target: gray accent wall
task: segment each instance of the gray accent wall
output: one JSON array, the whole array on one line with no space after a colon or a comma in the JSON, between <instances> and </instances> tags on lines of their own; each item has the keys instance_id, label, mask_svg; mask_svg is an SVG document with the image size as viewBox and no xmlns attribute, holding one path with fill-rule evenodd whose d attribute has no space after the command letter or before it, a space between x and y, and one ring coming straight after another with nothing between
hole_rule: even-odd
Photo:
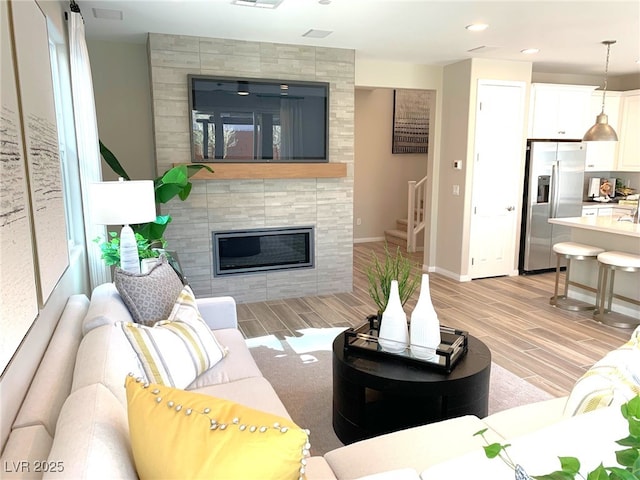
<instances>
[{"instance_id":1,"label":"gray accent wall","mask_svg":"<svg viewBox=\"0 0 640 480\"><path fill-rule=\"evenodd\" d=\"M183 269L197 297L231 295L240 303L352 291L353 239L354 118L354 51L350 50L160 34L151 33L148 39L148 53L150 67L156 163L158 172L162 173L176 163L190 162L189 122L187 74L204 74L289 80L321 81L330 83L329 162L347 163L347 176L343 178L220 180L195 180L191 196L184 202L173 200L161 209L174 217L165 234L170 249L178 252ZM211 231L301 225L315 225L315 269L258 273L219 278L213 278L211 242Z\"/></svg>"}]
</instances>

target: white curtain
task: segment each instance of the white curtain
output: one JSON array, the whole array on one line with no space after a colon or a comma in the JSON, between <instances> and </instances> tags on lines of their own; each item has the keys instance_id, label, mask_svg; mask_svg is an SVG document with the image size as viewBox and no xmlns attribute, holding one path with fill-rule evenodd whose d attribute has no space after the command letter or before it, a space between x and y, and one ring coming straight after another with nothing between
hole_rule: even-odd
<instances>
[{"instance_id":1,"label":"white curtain","mask_svg":"<svg viewBox=\"0 0 640 480\"><path fill-rule=\"evenodd\" d=\"M101 163L92 78L89 57L85 39L84 23L81 13L70 12L69 23L69 37L70 59L73 106L79 163L80 179L83 203L83 213L90 279L92 288L100 284L111 280L110 271L103 262L99 248L93 240L99 236L106 238L106 227L92 223L88 195L88 184L102 180Z\"/></svg>"},{"instance_id":2,"label":"white curtain","mask_svg":"<svg viewBox=\"0 0 640 480\"><path fill-rule=\"evenodd\" d=\"M281 98L280 118L281 128L281 153L280 158L284 160L301 159L303 155L302 113L302 101L298 99L285 98Z\"/></svg>"}]
</instances>

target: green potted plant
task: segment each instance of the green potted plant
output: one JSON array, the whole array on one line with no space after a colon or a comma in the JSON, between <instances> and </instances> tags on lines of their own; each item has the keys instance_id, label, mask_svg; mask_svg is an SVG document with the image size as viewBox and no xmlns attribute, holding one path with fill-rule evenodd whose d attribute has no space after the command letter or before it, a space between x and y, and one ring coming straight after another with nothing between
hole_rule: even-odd
<instances>
[{"instance_id":1,"label":"green potted plant","mask_svg":"<svg viewBox=\"0 0 640 480\"><path fill-rule=\"evenodd\" d=\"M214 172L209 166L200 164L180 164L169 169L154 180L155 201L159 204L167 203L176 196L183 201L187 199L192 189L191 177L203 168L212 173ZM158 248L163 249L166 245L164 238L164 233L171 220L171 215L158 215L153 222L131 225L136 237L140 259L159 257ZM110 239L104 241L99 237L93 240L100 245L103 258L107 265L119 265L119 239L116 232L109 232ZM126 180L130 180L130 177L112 152L100 141L99 143L101 155L114 173Z\"/></svg>"},{"instance_id":2,"label":"green potted plant","mask_svg":"<svg viewBox=\"0 0 640 480\"><path fill-rule=\"evenodd\" d=\"M392 280L397 280L400 299L403 306L414 292L419 284L420 277L413 274L414 268L419 268L419 265L412 263L410 259L403 256L399 247L397 247L394 254L391 253L387 243L385 243L384 250L384 257L381 261L374 251L372 254L372 262L368 267L366 272L368 280L368 290L371 297L377 307L377 317L381 318L383 312L387 306Z\"/></svg>"}]
</instances>

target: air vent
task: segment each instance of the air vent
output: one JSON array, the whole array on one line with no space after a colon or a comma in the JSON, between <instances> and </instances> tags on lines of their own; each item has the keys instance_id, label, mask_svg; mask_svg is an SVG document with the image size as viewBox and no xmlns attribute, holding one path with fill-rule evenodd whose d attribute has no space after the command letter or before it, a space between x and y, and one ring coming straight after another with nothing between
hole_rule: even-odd
<instances>
[{"instance_id":1,"label":"air vent","mask_svg":"<svg viewBox=\"0 0 640 480\"><path fill-rule=\"evenodd\" d=\"M275 9L281 4L283 0L233 0L231 3L235 5L254 7L262 8Z\"/></svg>"},{"instance_id":2,"label":"air vent","mask_svg":"<svg viewBox=\"0 0 640 480\"><path fill-rule=\"evenodd\" d=\"M500 47L494 46L486 46L482 45L484 46L479 46L466 51L472 53L486 53L492 51L498 50Z\"/></svg>"},{"instance_id":3,"label":"air vent","mask_svg":"<svg viewBox=\"0 0 640 480\"><path fill-rule=\"evenodd\" d=\"M332 33L334 32L330 31L322 30L315 29L311 29L302 35L303 37L312 38L325 38Z\"/></svg>"},{"instance_id":4,"label":"air vent","mask_svg":"<svg viewBox=\"0 0 640 480\"><path fill-rule=\"evenodd\" d=\"M92 9L94 17L100 19L119 20L123 20L123 12L119 10L108 9L96 8Z\"/></svg>"}]
</instances>

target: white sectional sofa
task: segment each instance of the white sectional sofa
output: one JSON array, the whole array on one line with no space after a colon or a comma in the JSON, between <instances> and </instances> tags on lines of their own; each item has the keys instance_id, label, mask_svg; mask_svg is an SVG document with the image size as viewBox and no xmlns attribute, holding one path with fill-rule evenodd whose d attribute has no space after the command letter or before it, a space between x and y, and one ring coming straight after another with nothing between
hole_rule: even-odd
<instances>
[{"instance_id":1,"label":"white sectional sofa","mask_svg":"<svg viewBox=\"0 0 640 480\"><path fill-rule=\"evenodd\" d=\"M114 284L102 284L93 291L90 303L82 294L70 298L14 424L2 455L3 478L138 479L130 441L124 380L128 374L143 375L135 353L115 323L132 319ZM513 443L515 452L527 452L522 461L535 462L537 457L530 451L532 442L547 446L548 453L558 448L556 455L577 454L575 447L569 452L558 450L569 442L586 443L584 431L605 426L597 446L602 448L625 435L623 425L616 421L618 408L607 408L578 417L566 418L563 413L567 399L559 398L498 413L483 419L466 416L385 435L336 449L322 456L313 456L313 432L311 432L311 456L307 459L304 474L307 479L354 479L372 475L376 478L420 478L424 480L446 478L513 478L513 473L503 468L499 460L486 461L481 450L482 440L472 434L486 427L488 440ZM258 369L237 326L235 302L231 297L198 299L198 308L220 343L228 348L229 354L185 389L229 400L289 419L287 411L271 386ZM483 468L494 469L487 476L474 474ZM594 452L585 444L586 454ZM451 475L452 470L467 473Z\"/></svg>"}]
</instances>

